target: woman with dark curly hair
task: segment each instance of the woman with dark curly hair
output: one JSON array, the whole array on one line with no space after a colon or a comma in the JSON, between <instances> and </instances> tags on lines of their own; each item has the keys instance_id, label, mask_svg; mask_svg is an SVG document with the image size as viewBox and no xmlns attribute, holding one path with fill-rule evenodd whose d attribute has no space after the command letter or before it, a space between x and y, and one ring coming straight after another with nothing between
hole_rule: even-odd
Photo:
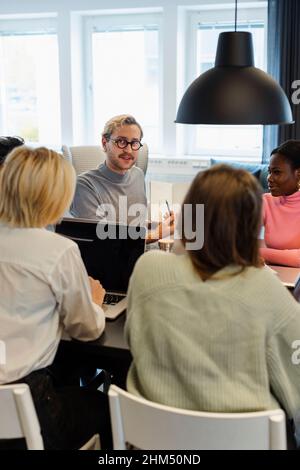
<instances>
[{"instance_id":1,"label":"woman with dark curly hair","mask_svg":"<svg viewBox=\"0 0 300 470\"><path fill-rule=\"evenodd\" d=\"M19 146L24 145L25 142L23 138L15 136L8 137L4 136L0 136L0 165L3 163L6 157L14 148Z\"/></svg>"},{"instance_id":2,"label":"woman with dark curly hair","mask_svg":"<svg viewBox=\"0 0 300 470\"><path fill-rule=\"evenodd\" d=\"M284 143L272 151L269 166L268 184L270 192L263 195L263 212L264 240L261 246L260 253L266 262L270 264L283 265L295 267L300 267L300 193L299 189L300 185L300 140L289 140Z\"/></svg>"}]
</instances>

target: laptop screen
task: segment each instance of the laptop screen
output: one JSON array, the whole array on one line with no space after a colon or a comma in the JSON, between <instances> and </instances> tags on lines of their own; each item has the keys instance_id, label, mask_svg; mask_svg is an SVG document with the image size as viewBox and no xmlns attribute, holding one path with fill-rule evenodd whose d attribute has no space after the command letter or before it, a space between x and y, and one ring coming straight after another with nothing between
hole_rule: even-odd
<instances>
[{"instance_id":1,"label":"laptop screen","mask_svg":"<svg viewBox=\"0 0 300 470\"><path fill-rule=\"evenodd\" d=\"M300 302L300 276L299 276L295 284L295 286L293 290L293 295L295 299L299 302Z\"/></svg>"},{"instance_id":2,"label":"laptop screen","mask_svg":"<svg viewBox=\"0 0 300 470\"><path fill-rule=\"evenodd\" d=\"M96 221L81 219L69 219L63 219L61 223L56 225L56 232L73 240L78 244L84 264L89 275L101 282L106 291L113 291L123 293L127 292L129 280L138 257L144 253L146 231L145 227L136 227L103 223Z\"/></svg>"}]
</instances>

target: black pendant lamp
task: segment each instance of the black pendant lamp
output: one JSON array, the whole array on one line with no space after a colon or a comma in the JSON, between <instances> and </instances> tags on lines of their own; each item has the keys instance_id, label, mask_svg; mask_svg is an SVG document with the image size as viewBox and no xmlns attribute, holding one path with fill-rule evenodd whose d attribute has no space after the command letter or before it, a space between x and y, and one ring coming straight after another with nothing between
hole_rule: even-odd
<instances>
[{"instance_id":1,"label":"black pendant lamp","mask_svg":"<svg viewBox=\"0 0 300 470\"><path fill-rule=\"evenodd\" d=\"M252 34L248 32L237 32L237 0L235 4L235 31L220 33L218 40L215 67L203 73L189 86L182 99L177 112L176 123L193 124L222 124L226 125L277 124L286 124L294 122L289 101L283 90L272 77L254 66L254 59Z\"/></svg>"}]
</instances>

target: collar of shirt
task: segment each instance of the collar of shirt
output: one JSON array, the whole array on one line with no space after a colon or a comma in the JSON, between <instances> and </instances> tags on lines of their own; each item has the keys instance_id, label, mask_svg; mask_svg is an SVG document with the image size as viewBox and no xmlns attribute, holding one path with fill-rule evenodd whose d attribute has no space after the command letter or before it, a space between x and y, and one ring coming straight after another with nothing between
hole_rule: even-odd
<instances>
[{"instance_id":1,"label":"collar of shirt","mask_svg":"<svg viewBox=\"0 0 300 470\"><path fill-rule=\"evenodd\" d=\"M125 174L121 174L113 171L107 167L106 163L104 163L99 166L99 169L104 177L114 183L127 183L127 182L130 177L130 170L126 171L126 173Z\"/></svg>"}]
</instances>

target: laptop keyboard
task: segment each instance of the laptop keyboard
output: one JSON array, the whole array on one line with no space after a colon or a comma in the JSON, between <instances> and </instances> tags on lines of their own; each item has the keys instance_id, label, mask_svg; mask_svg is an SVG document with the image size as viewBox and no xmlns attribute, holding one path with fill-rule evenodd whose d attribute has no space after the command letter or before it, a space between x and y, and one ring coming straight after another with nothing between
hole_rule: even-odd
<instances>
[{"instance_id":1,"label":"laptop keyboard","mask_svg":"<svg viewBox=\"0 0 300 470\"><path fill-rule=\"evenodd\" d=\"M123 299L124 299L125 295L112 294L106 293L104 299L103 303L107 305L115 305Z\"/></svg>"}]
</instances>

